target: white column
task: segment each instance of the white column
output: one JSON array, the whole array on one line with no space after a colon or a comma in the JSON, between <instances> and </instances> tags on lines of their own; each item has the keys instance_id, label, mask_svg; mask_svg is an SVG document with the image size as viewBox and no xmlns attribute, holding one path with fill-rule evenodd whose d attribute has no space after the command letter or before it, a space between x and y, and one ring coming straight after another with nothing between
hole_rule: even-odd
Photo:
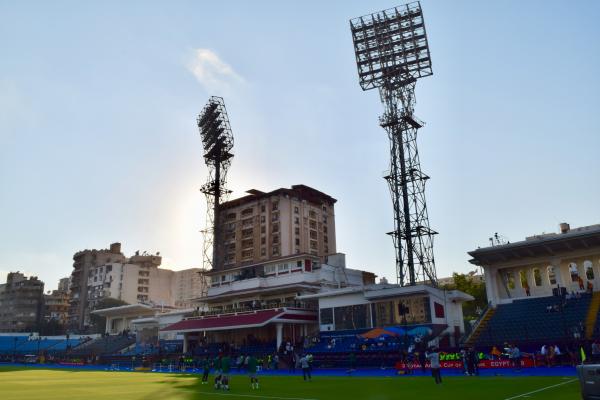
<instances>
[{"instance_id":1,"label":"white column","mask_svg":"<svg viewBox=\"0 0 600 400\"><path fill-rule=\"evenodd\" d=\"M108 334L110 334L111 329L113 321L113 317L108 317L107 315L106 320L105 333Z\"/></svg>"},{"instance_id":2,"label":"white column","mask_svg":"<svg viewBox=\"0 0 600 400\"><path fill-rule=\"evenodd\" d=\"M277 342L277 348L278 350L281 345L283 340L283 323L278 323L276 324Z\"/></svg>"},{"instance_id":3,"label":"white column","mask_svg":"<svg viewBox=\"0 0 600 400\"><path fill-rule=\"evenodd\" d=\"M571 292L570 291L570 288L564 283L566 279L563 279L563 272L561 269L561 260L559 259L552 259L551 264L554 268L557 284L558 284L562 287L567 287L567 291ZM552 287L556 287L555 285Z\"/></svg>"},{"instance_id":4,"label":"white column","mask_svg":"<svg viewBox=\"0 0 600 400\"><path fill-rule=\"evenodd\" d=\"M498 273L496 269L491 267L484 267L485 284L488 301L492 303L493 306L496 306L498 302L497 283L497 279Z\"/></svg>"}]
</instances>

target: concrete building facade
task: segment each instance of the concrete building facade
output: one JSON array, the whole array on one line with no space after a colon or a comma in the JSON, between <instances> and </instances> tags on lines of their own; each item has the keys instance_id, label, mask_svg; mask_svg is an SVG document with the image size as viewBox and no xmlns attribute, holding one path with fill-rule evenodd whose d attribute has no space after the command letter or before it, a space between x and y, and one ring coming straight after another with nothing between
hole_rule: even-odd
<instances>
[{"instance_id":1,"label":"concrete building facade","mask_svg":"<svg viewBox=\"0 0 600 400\"><path fill-rule=\"evenodd\" d=\"M529 237L522 241L481 248L468 252L472 257L470 263L483 267L488 300L494 305L511 302L515 299L531 297L542 297L554 295L558 289L569 292L598 291L600 287L600 224L573 229L567 224L561 224L559 233L542 234Z\"/></svg>"},{"instance_id":2,"label":"concrete building facade","mask_svg":"<svg viewBox=\"0 0 600 400\"><path fill-rule=\"evenodd\" d=\"M27 277L23 274L19 272L12 272L7 275L7 279L5 284L0 284L0 332L18 332L31 331L36 329L42 316L43 308L43 303L44 283L36 277Z\"/></svg>"},{"instance_id":3,"label":"concrete building facade","mask_svg":"<svg viewBox=\"0 0 600 400\"><path fill-rule=\"evenodd\" d=\"M64 278L59 281L58 289L44 295L44 318L47 322L53 320L64 326L67 326L69 313L69 302L70 298L69 291L69 278Z\"/></svg>"},{"instance_id":4,"label":"concrete building facade","mask_svg":"<svg viewBox=\"0 0 600 400\"><path fill-rule=\"evenodd\" d=\"M291 189L281 188L268 193L257 190L248 190L249 195L222 204L220 208L220 230L222 238L215 238L220 245L217 249L220 262L213 266L213 271L220 271L303 253L322 258L327 255L336 253L334 198L307 186L294 184Z\"/></svg>"},{"instance_id":5,"label":"concrete building facade","mask_svg":"<svg viewBox=\"0 0 600 400\"><path fill-rule=\"evenodd\" d=\"M90 312L96 309L103 300L109 298L121 300L131 305L136 304L141 304L170 307L191 307L196 303L195 299L202 297L206 292L206 280L200 268L194 268L178 271L160 268L162 260L159 254L153 255L138 252L130 257L125 257L121 251L121 243L113 243L108 250L87 250L74 254L74 269L71 276L70 307L69 321L71 329L83 331L90 325Z\"/></svg>"}]
</instances>

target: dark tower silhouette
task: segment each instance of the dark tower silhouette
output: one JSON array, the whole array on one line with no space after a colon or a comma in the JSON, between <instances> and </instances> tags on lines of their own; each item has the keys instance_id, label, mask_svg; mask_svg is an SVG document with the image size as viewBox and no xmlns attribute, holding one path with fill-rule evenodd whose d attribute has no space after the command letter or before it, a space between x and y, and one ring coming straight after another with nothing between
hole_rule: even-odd
<instances>
[{"instance_id":1,"label":"dark tower silhouette","mask_svg":"<svg viewBox=\"0 0 600 400\"><path fill-rule=\"evenodd\" d=\"M222 224L219 209L220 204L225 200L230 192L226 188L226 178L233 156L231 152L234 142L230 125L223 98L212 96L198 117L197 122L202 140L204 152L204 159L209 171L207 183L200 190L206 195L207 203L207 212L206 227L202 232L204 236L203 259L203 267L205 271L211 269L221 269L223 265L223 244L221 228Z\"/></svg>"},{"instance_id":2,"label":"dark tower silhouette","mask_svg":"<svg viewBox=\"0 0 600 400\"><path fill-rule=\"evenodd\" d=\"M388 234L393 238L396 254L397 281L401 286L414 285L420 281L426 281L437 286L437 281L433 249L433 237L437 233L430 228L425 198L425 184L429 177L421 171L417 143L417 131L425 124L413 115L415 101L414 90L417 79L432 75L431 61L422 11L418 1L350 20L360 84L363 91L378 88L384 109L379 123L387 132L390 142L390 171L385 177L390 189L394 213L394 230Z\"/></svg>"}]
</instances>

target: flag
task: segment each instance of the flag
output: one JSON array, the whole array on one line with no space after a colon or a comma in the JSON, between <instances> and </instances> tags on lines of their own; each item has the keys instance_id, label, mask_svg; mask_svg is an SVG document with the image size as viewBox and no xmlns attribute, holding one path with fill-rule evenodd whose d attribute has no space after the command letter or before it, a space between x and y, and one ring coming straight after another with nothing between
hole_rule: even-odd
<instances>
[{"instance_id":1,"label":"flag","mask_svg":"<svg viewBox=\"0 0 600 400\"><path fill-rule=\"evenodd\" d=\"M581 359L582 364L585 363L586 359L586 355L584 350L583 347L580 347L580 351Z\"/></svg>"}]
</instances>

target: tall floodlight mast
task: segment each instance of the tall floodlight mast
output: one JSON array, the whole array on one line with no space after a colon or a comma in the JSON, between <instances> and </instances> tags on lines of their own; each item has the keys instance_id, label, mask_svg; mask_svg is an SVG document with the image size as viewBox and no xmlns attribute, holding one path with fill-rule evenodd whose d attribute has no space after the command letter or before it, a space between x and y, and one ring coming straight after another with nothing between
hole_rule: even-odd
<instances>
[{"instance_id":1,"label":"tall floodlight mast","mask_svg":"<svg viewBox=\"0 0 600 400\"><path fill-rule=\"evenodd\" d=\"M226 188L226 178L233 156L231 152L234 142L223 98L212 96L197 118L197 123L203 144L204 158L209 171L207 183L200 190L206 195L207 205L207 212L206 227L202 232L204 236L203 257L203 267L204 271L222 268L223 241L221 230L220 204L226 199L230 192Z\"/></svg>"},{"instance_id":2,"label":"tall floodlight mast","mask_svg":"<svg viewBox=\"0 0 600 400\"><path fill-rule=\"evenodd\" d=\"M417 131L424 124L413 115L415 101L414 90L417 79L432 75L431 61L422 11L419 1L350 20L360 85L363 90L378 88L385 110L380 119L380 124L387 132L390 142L390 171L386 178L391 194L394 213L394 231L390 232L394 242L398 283L403 286L414 285L420 281L429 281L433 286L437 284L433 247L433 237L437 233L430 228L425 198L425 183L430 178L421 171L417 145Z\"/></svg>"}]
</instances>

